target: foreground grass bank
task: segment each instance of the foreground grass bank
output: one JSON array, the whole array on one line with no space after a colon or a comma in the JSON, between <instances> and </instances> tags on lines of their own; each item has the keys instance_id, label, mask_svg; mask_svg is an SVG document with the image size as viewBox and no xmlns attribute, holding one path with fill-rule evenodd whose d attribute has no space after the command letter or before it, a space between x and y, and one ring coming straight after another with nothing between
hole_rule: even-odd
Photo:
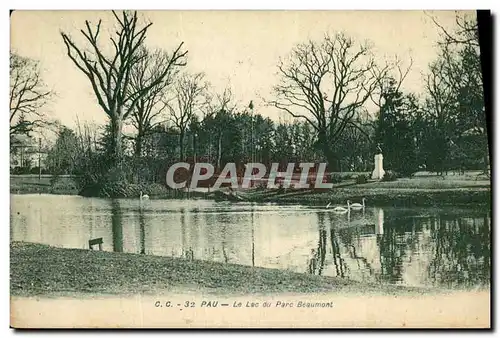
<instances>
[{"instance_id":1,"label":"foreground grass bank","mask_svg":"<svg viewBox=\"0 0 500 338\"><path fill-rule=\"evenodd\" d=\"M121 295L126 294L157 294L182 290L219 294L267 294L287 292L298 293L338 292L365 293L369 292L378 293L403 294L424 293L423 289L376 284L363 284L338 278L316 276L273 269L257 268L231 264L124 253L105 252L77 249L62 249L39 244L12 242L10 249L10 295L21 296L47 296L64 293Z\"/></svg>"}]
</instances>

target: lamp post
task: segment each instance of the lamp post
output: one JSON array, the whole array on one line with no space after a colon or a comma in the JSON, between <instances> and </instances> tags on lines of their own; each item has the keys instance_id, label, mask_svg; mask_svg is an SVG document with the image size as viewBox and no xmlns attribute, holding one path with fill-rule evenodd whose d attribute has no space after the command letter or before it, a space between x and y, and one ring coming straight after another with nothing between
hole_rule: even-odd
<instances>
[{"instance_id":1,"label":"lamp post","mask_svg":"<svg viewBox=\"0 0 500 338\"><path fill-rule=\"evenodd\" d=\"M250 111L251 109L251 162L252 164L255 162L254 153L254 112L253 108L254 108L253 102L251 99L249 106ZM252 188L254 184L253 180L250 184L250 185Z\"/></svg>"},{"instance_id":2,"label":"lamp post","mask_svg":"<svg viewBox=\"0 0 500 338\"><path fill-rule=\"evenodd\" d=\"M249 108L251 111L251 161L253 164L254 160L254 122L253 120L254 116L254 112L253 107L254 109L253 101L250 101Z\"/></svg>"}]
</instances>

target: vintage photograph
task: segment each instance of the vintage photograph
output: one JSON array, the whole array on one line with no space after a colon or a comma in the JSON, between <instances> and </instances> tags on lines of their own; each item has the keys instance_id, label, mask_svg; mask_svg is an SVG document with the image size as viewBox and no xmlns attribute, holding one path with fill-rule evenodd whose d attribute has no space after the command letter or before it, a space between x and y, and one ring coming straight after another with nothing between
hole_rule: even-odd
<instances>
[{"instance_id":1,"label":"vintage photograph","mask_svg":"<svg viewBox=\"0 0 500 338\"><path fill-rule=\"evenodd\" d=\"M483 75L492 71L485 58L489 31L480 28L479 11L228 11L123 10L95 11L15 10L10 18L10 325L15 328L490 328L492 202L488 116Z\"/></svg>"}]
</instances>

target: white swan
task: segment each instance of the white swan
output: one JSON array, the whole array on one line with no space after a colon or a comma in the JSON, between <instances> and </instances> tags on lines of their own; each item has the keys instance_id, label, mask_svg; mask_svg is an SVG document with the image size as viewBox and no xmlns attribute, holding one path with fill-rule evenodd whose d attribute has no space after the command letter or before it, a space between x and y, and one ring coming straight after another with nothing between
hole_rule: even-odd
<instances>
[{"instance_id":1,"label":"white swan","mask_svg":"<svg viewBox=\"0 0 500 338\"><path fill-rule=\"evenodd\" d=\"M143 193L144 192L140 191L140 200L149 200L149 196L147 194L143 195Z\"/></svg>"},{"instance_id":2,"label":"white swan","mask_svg":"<svg viewBox=\"0 0 500 338\"><path fill-rule=\"evenodd\" d=\"M354 203L350 205L351 208L355 210L364 209L365 207L365 198L362 198L362 204L358 203Z\"/></svg>"},{"instance_id":3,"label":"white swan","mask_svg":"<svg viewBox=\"0 0 500 338\"><path fill-rule=\"evenodd\" d=\"M338 206L332 209L333 211L333 212L341 214L349 212L351 207L350 201L348 199L347 204L347 208L340 206ZM326 208L328 209L330 207L331 203L329 203Z\"/></svg>"}]
</instances>

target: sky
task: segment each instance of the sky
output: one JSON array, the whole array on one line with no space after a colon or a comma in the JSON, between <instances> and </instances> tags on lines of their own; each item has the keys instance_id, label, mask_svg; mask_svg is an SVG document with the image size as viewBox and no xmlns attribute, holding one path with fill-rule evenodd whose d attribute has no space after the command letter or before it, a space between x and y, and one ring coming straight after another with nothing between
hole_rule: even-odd
<instances>
[{"instance_id":1,"label":"sky","mask_svg":"<svg viewBox=\"0 0 500 338\"><path fill-rule=\"evenodd\" d=\"M417 93L422 91L422 75L437 55L436 43L439 38L440 31L423 11L139 11L140 21L153 23L148 32L146 42L148 46L173 51L182 40L188 52L188 64L185 70L193 73L204 72L214 91L221 92L229 85L237 102L243 107L254 101L254 111L275 120L288 118L286 114L264 104L262 98L272 99L272 88L278 81L276 74L279 59L287 56L295 45L310 39L319 40L327 33L344 32L359 42L368 41L373 45L377 62L396 56L407 66L411 55L413 66L404 84L405 89ZM82 45L83 41L79 30L85 27L85 19L95 24L102 18L103 44L108 41L105 34L113 30L114 20L111 12L101 11L15 11L11 17L11 50L40 62L44 82L57 94L46 108L47 115L70 127L74 127L77 120L103 124L106 120L106 115L99 106L88 80L66 55L66 48L59 33L63 30ZM447 29L455 27L455 11L433 11L428 13Z\"/></svg>"}]
</instances>

